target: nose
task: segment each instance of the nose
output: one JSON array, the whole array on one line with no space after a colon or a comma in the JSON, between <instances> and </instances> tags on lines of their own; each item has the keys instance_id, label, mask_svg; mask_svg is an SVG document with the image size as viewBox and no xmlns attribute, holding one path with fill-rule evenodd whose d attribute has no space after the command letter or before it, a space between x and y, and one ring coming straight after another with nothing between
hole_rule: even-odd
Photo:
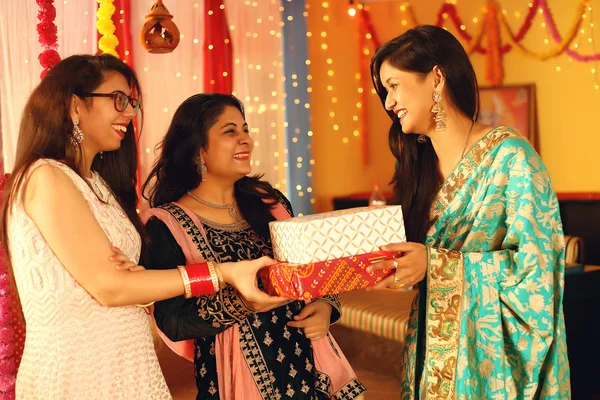
<instances>
[{"instance_id":1,"label":"nose","mask_svg":"<svg viewBox=\"0 0 600 400\"><path fill-rule=\"evenodd\" d=\"M385 104L385 109L390 111L393 110L396 104L396 102L394 98L392 96L390 92L388 92L386 97Z\"/></svg>"},{"instance_id":2,"label":"nose","mask_svg":"<svg viewBox=\"0 0 600 400\"><path fill-rule=\"evenodd\" d=\"M239 144L242 145L246 145L253 146L253 140L249 132L243 132L241 136L240 134Z\"/></svg>"},{"instance_id":3,"label":"nose","mask_svg":"<svg viewBox=\"0 0 600 400\"><path fill-rule=\"evenodd\" d=\"M127 116L128 117L134 118L136 115L137 114L134 107L132 106L130 102L128 102L127 106L123 112L123 114Z\"/></svg>"}]
</instances>

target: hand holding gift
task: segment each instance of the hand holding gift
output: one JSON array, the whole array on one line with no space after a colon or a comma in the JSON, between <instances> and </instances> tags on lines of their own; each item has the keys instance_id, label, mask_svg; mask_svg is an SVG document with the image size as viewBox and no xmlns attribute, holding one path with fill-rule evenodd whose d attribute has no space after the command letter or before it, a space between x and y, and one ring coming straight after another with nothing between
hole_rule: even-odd
<instances>
[{"instance_id":1,"label":"hand holding gift","mask_svg":"<svg viewBox=\"0 0 600 400\"><path fill-rule=\"evenodd\" d=\"M381 250L397 253L399 257L378 263L367 267L367 271L372 272L372 271L394 269L394 273L379 282L367 290L396 289L402 289L416 284L425 278L427 266L427 249L422 243L407 242L403 243L399 243L382 246Z\"/></svg>"},{"instance_id":2,"label":"hand holding gift","mask_svg":"<svg viewBox=\"0 0 600 400\"><path fill-rule=\"evenodd\" d=\"M306 305L298 315L294 316L294 321L288 322L288 326L296 328L303 329L306 337L312 341L318 340L325 336L329 330L332 306L326 302L320 301L316 301Z\"/></svg>"},{"instance_id":3,"label":"hand holding gift","mask_svg":"<svg viewBox=\"0 0 600 400\"><path fill-rule=\"evenodd\" d=\"M393 251L381 251L379 247L392 243L405 242L405 233L401 206L387 206L374 208L364 207L319 214L271 222L270 227L274 255L280 262L261 271L261 277L265 290L270 294L305 300L370 287L393 272L393 267L389 262L382 268L366 271L369 265L398 257Z\"/></svg>"}]
</instances>

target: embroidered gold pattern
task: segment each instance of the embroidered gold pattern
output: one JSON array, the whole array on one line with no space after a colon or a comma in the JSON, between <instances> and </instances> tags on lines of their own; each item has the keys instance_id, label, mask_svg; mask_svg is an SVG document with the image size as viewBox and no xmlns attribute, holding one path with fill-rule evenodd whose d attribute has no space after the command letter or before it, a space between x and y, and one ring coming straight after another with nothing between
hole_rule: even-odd
<instances>
[{"instance_id":1,"label":"embroidered gold pattern","mask_svg":"<svg viewBox=\"0 0 600 400\"><path fill-rule=\"evenodd\" d=\"M291 378L295 377L297 373L296 369L295 369L293 364L290 364L290 369L289 376L293 377Z\"/></svg>"},{"instance_id":2,"label":"embroidered gold pattern","mask_svg":"<svg viewBox=\"0 0 600 400\"><path fill-rule=\"evenodd\" d=\"M225 326L230 326L245 319L253 312L247 308L233 287L228 286L217 293L210 296L205 296L198 298L197 303L199 316L206 321L210 321L213 327L218 328Z\"/></svg>"},{"instance_id":3,"label":"embroidered gold pattern","mask_svg":"<svg viewBox=\"0 0 600 400\"><path fill-rule=\"evenodd\" d=\"M465 157L451 174L447 178L441 187L436 198L433 203L431 211L431 219L437 220L455 197L456 191L462 187L470 178L485 157L501 142L511 137L523 137L515 131L502 127L498 127L488 133L468 151Z\"/></svg>"},{"instance_id":4,"label":"embroidered gold pattern","mask_svg":"<svg viewBox=\"0 0 600 400\"><path fill-rule=\"evenodd\" d=\"M332 399L336 400L340 400L355 399L357 398L366 391L365 387L357 380L353 379L341 388L335 393L333 394Z\"/></svg>"},{"instance_id":5,"label":"embroidered gold pattern","mask_svg":"<svg viewBox=\"0 0 600 400\"><path fill-rule=\"evenodd\" d=\"M427 318L427 340L425 362L425 386L428 398L437 399L448 399L454 396L455 373L460 331L460 320L461 298L463 290L463 270L462 253L455 251L443 249L429 249L428 281Z\"/></svg>"},{"instance_id":6,"label":"embroidered gold pattern","mask_svg":"<svg viewBox=\"0 0 600 400\"><path fill-rule=\"evenodd\" d=\"M259 392L263 399L276 398L275 392L270 379L266 362L261 352L248 321L247 320L239 323L240 342L240 346L245 359Z\"/></svg>"},{"instance_id":7,"label":"embroidered gold pattern","mask_svg":"<svg viewBox=\"0 0 600 400\"><path fill-rule=\"evenodd\" d=\"M263 342L268 348L272 343L273 341L271 337L270 336L269 332L266 332L265 334L265 338Z\"/></svg>"},{"instance_id":8,"label":"embroidered gold pattern","mask_svg":"<svg viewBox=\"0 0 600 400\"><path fill-rule=\"evenodd\" d=\"M282 363L285 358L285 355L283 353L281 348L279 348L278 351L277 361L281 363Z\"/></svg>"}]
</instances>

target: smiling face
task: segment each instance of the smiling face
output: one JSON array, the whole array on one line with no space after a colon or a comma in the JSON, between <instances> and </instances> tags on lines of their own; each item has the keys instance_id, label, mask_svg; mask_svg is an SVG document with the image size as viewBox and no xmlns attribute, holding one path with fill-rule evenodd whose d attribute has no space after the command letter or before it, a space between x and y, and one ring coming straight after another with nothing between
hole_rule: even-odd
<instances>
[{"instance_id":1,"label":"smiling face","mask_svg":"<svg viewBox=\"0 0 600 400\"><path fill-rule=\"evenodd\" d=\"M218 177L236 181L247 175L251 172L250 160L254 145L253 139L250 137L248 126L240 110L232 106L226 106L216 122L210 128L208 132L208 142L206 148L200 151L207 169L207 176Z\"/></svg>"},{"instance_id":2,"label":"smiling face","mask_svg":"<svg viewBox=\"0 0 600 400\"><path fill-rule=\"evenodd\" d=\"M91 97L81 98L77 96L73 96L71 115L72 120L79 120L79 125L84 135L84 139L81 145L88 154L95 154L102 151L111 151L116 150L121 146L121 142L125 137L128 125L135 116L135 111L129 103L123 112L116 111L115 100L110 97ZM124 76L117 72L107 72L104 80L92 93L110 94L119 91L131 96L131 90Z\"/></svg>"},{"instance_id":3,"label":"smiling face","mask_svg":"<svg viewBox=\"0 0 600 400\"><path fill-rule=\"evenodd\" d=\"M415 133L424 134L434 129L434 125L433 115L431 111L434 103L432 97L436 84L433 71L425 76L418 73L403 71L392 66L388 61L384 61L381 66L379 78L387 91L387 96L385 102L385 106L386 110L393 111L399 119L404 133ZM437 87L441 85L439 81Z\"/></svg>"}]
</instances>

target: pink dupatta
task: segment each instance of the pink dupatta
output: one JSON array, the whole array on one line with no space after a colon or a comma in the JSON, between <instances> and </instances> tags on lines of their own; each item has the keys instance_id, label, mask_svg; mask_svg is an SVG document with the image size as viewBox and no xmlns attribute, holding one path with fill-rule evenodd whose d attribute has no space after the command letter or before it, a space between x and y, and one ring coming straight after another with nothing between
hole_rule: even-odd
<instances>
[{"instance_id":1,"label":"pink dupatta","mask_svg":"<svg viewBox=\"0 0 600 400\"><path fill-rule=\"evenodd\" d=\"M221 400L263 400L261 396L246 362L241 350L238 323L221 333L216 335L216 343L215 347L219 392ZM311 343L313 349L315 368L329 377L331 382L331 397L350 382L356 379L356 375L331 334ZM202 255L178 221L167 211L161 208L152 208L141 215L144 223L154 215L166 224L184 253L188 264L197 263L205 261ZM193 361L194 355L194 340L171 342L161 331L157 329L160 336L171 350L188 360ZM291 216L281 204L277 203L271 207L271 214L278 220L289 219ZM177 203L173 203L179 207L189 216L200 231L204 234L202 224L194 213Z\"/></svg>"}]
</instances>

